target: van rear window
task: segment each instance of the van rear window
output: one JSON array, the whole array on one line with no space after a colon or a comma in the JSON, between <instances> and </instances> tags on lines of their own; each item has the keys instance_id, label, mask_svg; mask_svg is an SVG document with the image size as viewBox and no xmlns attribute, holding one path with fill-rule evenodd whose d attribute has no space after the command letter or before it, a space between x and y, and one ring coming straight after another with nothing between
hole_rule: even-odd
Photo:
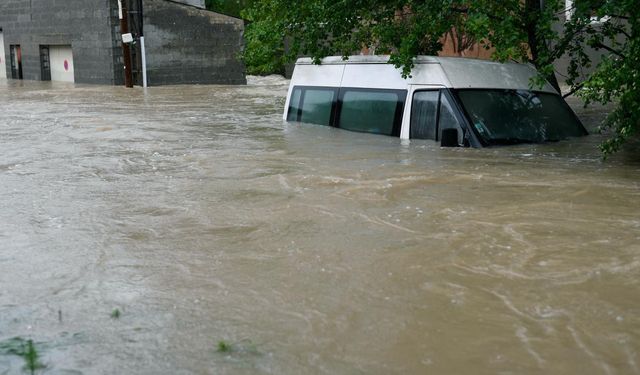
<instances>
[{"instance_id":1,"label":"van rear window","mask_svg":"<svg viewBox=\"0 0 640 375\"><path fill-rule=\"evenodd\" d=\"M347 130L388 135L398 135L400 129L402 114L406 92L401 90L376 90L354 89L341 89L341 104L339 118L339 127Z\"/></svg>"}]
</instances>

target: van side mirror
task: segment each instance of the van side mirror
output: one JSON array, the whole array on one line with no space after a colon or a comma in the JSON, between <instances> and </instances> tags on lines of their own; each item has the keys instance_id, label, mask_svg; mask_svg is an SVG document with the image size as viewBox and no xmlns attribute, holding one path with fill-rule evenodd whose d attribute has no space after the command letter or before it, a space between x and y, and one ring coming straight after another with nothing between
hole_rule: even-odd
<instances>
[{"instance_id":1,"label":"van side mirror","mask_svg":"<svg viewBox=\"0 0 640 375\"><path fill-rule=\"evenodd\" d=\"M448 128L442 130L441 139L441 147L459 147L458 138L458 129L454 128Z\"/></svg>"}]
</instances>

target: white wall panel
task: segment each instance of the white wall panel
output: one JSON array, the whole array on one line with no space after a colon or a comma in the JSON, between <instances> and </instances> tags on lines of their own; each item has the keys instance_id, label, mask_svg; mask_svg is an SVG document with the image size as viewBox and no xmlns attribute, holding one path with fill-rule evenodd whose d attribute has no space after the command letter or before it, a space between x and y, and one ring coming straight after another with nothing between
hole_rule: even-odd
<instances>
[{"instance_id":1,"label":"white wall panel","mask_svg":"<svg viewBox=\"0 0 640 375\"><path fill-rule=\"evenodd\" d=\"M6 78L6 67L7 69L5 58L4 39L2 31L0 31L0 78Z\"/></svg>"},{"instance_id":2,"label":"white wall panel","mask_svg":"<svg viewBox=\"0 0 640 375\"><path fill-rule=\"evenodd\" d=\"M53 81L74 82L74 69L72 49L71 46L50 46L51 76L51 80Z\"/></svg>"}]
</instances>

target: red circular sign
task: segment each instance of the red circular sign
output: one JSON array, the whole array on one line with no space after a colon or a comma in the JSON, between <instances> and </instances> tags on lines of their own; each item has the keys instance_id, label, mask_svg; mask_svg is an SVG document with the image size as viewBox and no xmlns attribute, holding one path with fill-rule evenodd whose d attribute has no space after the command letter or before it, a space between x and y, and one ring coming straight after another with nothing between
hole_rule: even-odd
<instances>
[{"instance_id":1,"label":"red circular sign","mask_svg":"<svg viewBox=\"0 0 640 375\"><path fill-rule=\"evenodd\" d=\"M69 69L69 62L66 60L64 60L64 67L65 71L68 71Z\"/></svg>"}]
</instances>

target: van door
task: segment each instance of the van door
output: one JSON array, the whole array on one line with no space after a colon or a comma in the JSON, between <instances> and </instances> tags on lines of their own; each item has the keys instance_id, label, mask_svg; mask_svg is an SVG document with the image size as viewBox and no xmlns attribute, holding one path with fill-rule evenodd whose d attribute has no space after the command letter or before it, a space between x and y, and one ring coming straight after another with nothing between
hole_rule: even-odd
<instances>
[{"instance_id":1,"label":"van door","mask_svg":"<svg viewBox=\"0 0 640 375\"><path fill-rule=\"evenodd\" d=\"M406 123L406 127L403 120L403 127L404 135L409 139L428 139L436 141L442 141L442 134L445 129L456 129L458 136L458 145L468 145L470 141L464 137L467 135L467 130L466 122L456 103L455 98L448 89L443 86L429 85L413 85L411 89L411 98L406 102L410 103L410 107L409 111L405 111Z\"/></svg>"},{"instance_id":2,"label":"van door","mask_svg":"<svg viewBox=\"0 0 640 375\"><path fill-rule=\"evenodd\" d=\"M432 91L437 93L446 86L441 85L409 85L408 89L408 93L405 106L403 115L402 126L400 136L401 139L411 139L411 117L412 111L417 109L414 105L414 93L421 91ZM435 113L434 121L437 121L437 113ZM423 106L422 110L427 110L427 106ZM425 128L429 127L427 123ZM432 126L435 127L435 122ZM429 129L425 129L427 132ZM422 94L427 96L427 94Z\"/></svg>"}]
</instances>

